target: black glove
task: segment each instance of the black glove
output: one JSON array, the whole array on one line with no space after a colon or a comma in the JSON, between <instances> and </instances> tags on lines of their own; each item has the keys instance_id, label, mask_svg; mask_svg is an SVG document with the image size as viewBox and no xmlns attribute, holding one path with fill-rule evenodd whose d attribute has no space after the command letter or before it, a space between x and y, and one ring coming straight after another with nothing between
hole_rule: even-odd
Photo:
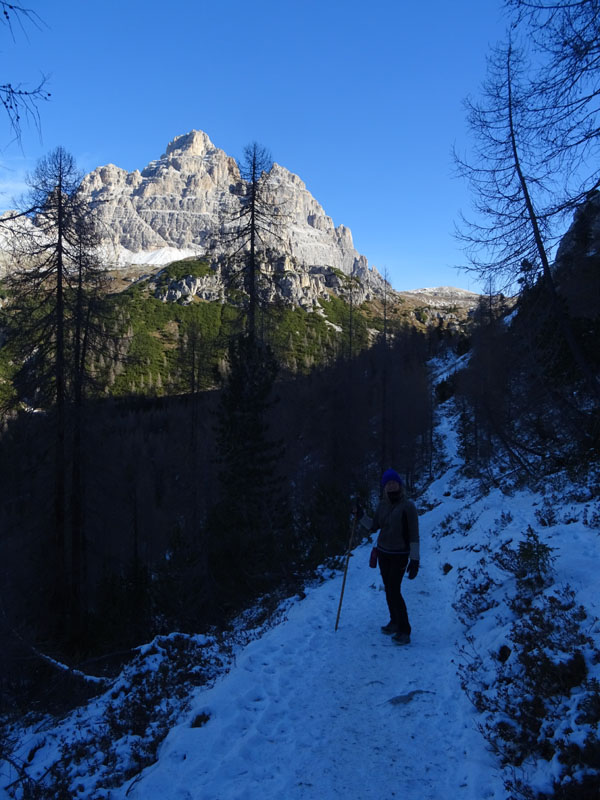
<instances>
[{"instance_id":1,"label":"black glove","mask_svg":"<svg viewBox=\"0 0 600 800\"><path fill-rule=\"evenodd\" d=\"M408 565L407 571L407 575L408 579L413 580L417 576L419 568L419 560L411 559Z\"/></svg>"}]
</instances>

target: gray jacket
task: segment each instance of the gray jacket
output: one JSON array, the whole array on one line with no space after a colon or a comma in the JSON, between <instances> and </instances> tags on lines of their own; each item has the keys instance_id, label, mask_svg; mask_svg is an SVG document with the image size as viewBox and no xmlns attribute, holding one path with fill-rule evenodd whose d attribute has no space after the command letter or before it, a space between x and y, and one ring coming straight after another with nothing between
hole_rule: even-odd
<instances>
[{"instance_id":1,"label":"gray jacket","mask_svg":"<svg viewBox=\"0 0 600 800\"><path fill-rule=\"evenodd\" d=\"M372 533L380 531L377 543L377 548L386 553L393 553L410 554L410 559L419 560L420 549L418 514L415 504L410 500L405 498L396 503L391 503L385 494L385 492L377 507L370 529Z\"/></svg>"}]
</instances>

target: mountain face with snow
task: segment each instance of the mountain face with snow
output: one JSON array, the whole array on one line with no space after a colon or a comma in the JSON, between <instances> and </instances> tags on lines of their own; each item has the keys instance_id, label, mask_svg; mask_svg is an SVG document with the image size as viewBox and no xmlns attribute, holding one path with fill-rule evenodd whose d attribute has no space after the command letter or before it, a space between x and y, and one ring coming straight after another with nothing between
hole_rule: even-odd
<instances>
[{"instance_id":1,"label":"mountain face with snow","mask_svg":"<svg viewBox=\"0 0 600 800\"><path fill-rule=\"evenodd\" d=\"M216 148L203 131L194 131L177 137L168 145L164 154L140 171L128 172L114 165L100 166L84 178L84 190L98 210L104 242L117 264L158 263L177 258L202 255L239 209L238 189L242 181L237 163L222 150ZM299 178L278 164L273 165L268 179L273 200L282 211L285 218L278 249L282 255L287 255L303 267L333 267L347 274L368 272L367 259L355 250L350 230L343 225L336 227Z\"/></svg>"},{"instance_id":2,"label":"mountain face with snow","mask_svg":"<svg viewBox=\"0 0 600 800\"><path fill-rule=\"evenodd\" d=\"M178 260L208 257L212 265L211 275L197 281L192 275L167 287L158 298L164 301L187 303L197 299L225 302L226 289L231 283L231 266L228 262L228 248L225 234L239 213L243 181L237 162L212 143L206 133L195 130L171 140L161 158L151 162L141 171L128 172L112 164L98 167L84 177L82 187L85 198L96 211L101 242L101 260L109 270L154 272ZM278 164L273 164L268 176L265 199L277 210L281 220L271 251L259 268L264 278L261 301L268 304L277 301L311 310L332 294L358 306L369 300L395 295L376 269L354 248L351 231L343 225L336 227L299 177ZM431 306L435 317L447 318L450 308L467 312L476 306L479 295L443 288L418 294L407 293L399 302L408 302L409 307ZM17 224L0 226L0 276L11 269L11 236L21 234L19 225L34 226L33 221L27 218Z\"/></svg>"}]
</instances>

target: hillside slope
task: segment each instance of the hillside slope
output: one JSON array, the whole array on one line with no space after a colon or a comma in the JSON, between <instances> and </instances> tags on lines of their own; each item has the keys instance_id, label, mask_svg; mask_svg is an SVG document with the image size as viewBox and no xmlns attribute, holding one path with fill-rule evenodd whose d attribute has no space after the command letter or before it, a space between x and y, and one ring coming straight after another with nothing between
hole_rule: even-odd
<instances>
[{"instance_id":1,"label":"hillside slope","mask_svg":"<svg viewBox=\"0 0 600 800\"><path fill-rule=\"evenodd\" d=\"M74 795L89 798L197 798L209 799L326 798L437 800L442 797L503 800L507 797L564 798L596 797L600 783L593 755L598 749L600 654L600 606L593 569L599 558L600 479L592 467L584 483L575 483L559 473L538 490L509 484L488 490L463 475L459 454L458 417L450 400L441 407L437 430L438 476L418 499L422 540L421 570L416 580L404 584L413 630L413 643L400 648L379 632L387 617L379 574L368 567L369 542L357 546L350 563L339 630L334 630L342 579L340 569L322 568L321 579L282 604L268 629L247 635L250 616L243 617L215 651L215 639L201 635L162 637L140 649L137 658L99 699L62 720L12 729L13 749L0 771L0 797L23 797L16 765L23 764L29 777L49 786L58 774ZM436 365L433 378L438 381L457 365ZM169 661L169 648L178 641L179 661ZM168 733L157 751L147 742ZM147 693L151 683L160 695ZM528 717L529 703L538 711Z\"/></svg>"},{"instance_id":2,"label":"hillside slope","mask_svg":"<svg viewBox=\"0 0 600 800\"><path fill-rule=\"evenodd\" d=\"M441 569L441 557L426 514L422 519L422 573L405 589L414 631L412 645L402 649L378 630L388 619L378 573L368 568L369 543L360 544L351 558L339 628L334 630L342 577L340 571L323 570L323 582L306 589L306 594L285 603L282 622L238 651L230 670L209 688L196 690L190 707L162 744L156 763L135 778L104 794L82 764L77 780L84 789L80 796L112 798L182 798L267 800L352 797L356 800L402 797L411 800L457 797L479 800L483 797L503 798L494 763L475 727L473 708L461 690L455 667L462 630L452 606L455 587ZM66 729L76 738L73 721L64 728L49 732L34 759L35 772L45 772ZM126 740L117 750L126 763ZM435 484L429 491L435 496L443 493ZM78 727L87 729L86 719L80 717Z\"/></svg>"}]
</instances>

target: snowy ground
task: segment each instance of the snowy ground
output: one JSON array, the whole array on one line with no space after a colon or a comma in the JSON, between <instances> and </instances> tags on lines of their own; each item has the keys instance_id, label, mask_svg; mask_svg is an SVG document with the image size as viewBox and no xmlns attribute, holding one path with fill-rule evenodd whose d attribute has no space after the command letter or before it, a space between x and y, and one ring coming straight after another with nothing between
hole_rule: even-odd
<instances>
[{"instance_id":1,"label":"snowy ground","mask_svg":"<svg viewBox=\"0 0 600 800\"><path fill-rule=\"evenodd\" d=\"M414 635L410 646L398 646L379 631L388 618L379 573L368 566L370 544L365 542L354 551L350 563L339 628L334 630L342 579L341 572L324 571L326 581L306 589L306 595L288 603L284 620L238 651L231 669L210 687L196 689L189 709L163 741L155 763L117 789L99 789L92 770L81 768L72 796L113 800L303 800L345 798L352 800L447 800L506 800L503 771L478 730L481 719L459 685L458 666L463 659L466 629L453 607L461 593L461 582L467 571L493 567L492 548L518 540L530 524L556 549L556 573L575 588L588 613L587 630L600 639L598 597L589 567L600 555L598 494L582 490L552 512L548 500L527 489L506 494L497 489L485 494L460 474L456 448L456 418L449 413L439 421L439 443L446 451L446 469L419 500L422 547L421 569L416 580L403 583ZM510 634L511 614L504 597L514 589L514 579L497 571L492 601L469 621L469 632L483 653L497 652ZM29 767L31 774L42 775L53 758L48 736ZM535 762L529 766L539 787L561 771L556 759L540 772ZM1 789L15 779L14 769L0 765L0 797L10 796ZM23 760L31 741L31 733L21 748ZM65 734L57 727L55 741Z\"/></svg>"},{"instance_id":2,"label":"snowy ground","mask_svg":"<svg viewBox=\"0 0 600 800\"><path fill-rule=\"evenodd\" d=\"M351 560L339 628L334 630L341 581L340 576L316 588L290 609L287 620L247 647L238 658L235 668L211 690L199 693L192 713L168 736L156 765L147 769L136 785L113 793L111 797L225 800L236 798L250 800L328 798L431 800L451 797L479 800L504 797L493 761L473 723L473 711L456 678L456 641L462 633L452 608L452 587L442 573L425 530L422 572L406 589L414 632L412 645L400 648L378 630L388 620L378 574L367 566L369 547L358 548ZM201 713L211 717L203 727L191 728L191 721Z\"/></svg>"}]
</instances>

